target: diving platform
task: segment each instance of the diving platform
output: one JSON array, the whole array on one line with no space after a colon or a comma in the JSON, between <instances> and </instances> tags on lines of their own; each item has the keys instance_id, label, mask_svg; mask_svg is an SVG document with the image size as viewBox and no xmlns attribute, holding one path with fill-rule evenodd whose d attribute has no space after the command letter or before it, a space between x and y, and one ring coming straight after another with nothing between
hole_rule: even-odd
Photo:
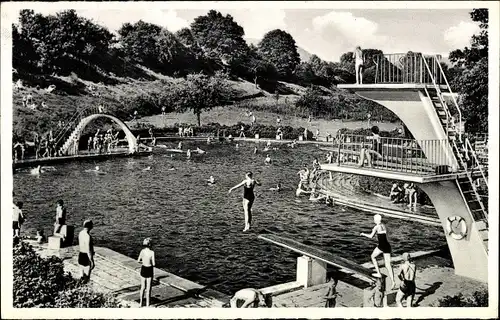
<instances>
[{"instance_id":1,"label":"diving platform","mask_svg":"<svg viewBox=\"0 0 500 320\"><path fill-rule=\"evenodd\" d=\"M386 168L368 167L360 167L354 164L343 165L337 164L321 164L321 169L329 171L343 173L360 175L376 177L386 179L394 180L417 183L420 184L444 181L453 181L457 179L467 177L467 173L465 172L450 173L444 174L434 174L432 173L425 175L400 171L395 168L391 171ZM474 175L480 178L480 172L478 171Z\"/></svg>"},{"instance_id":2,"label":"diving platform","mask_svg":"<svg viewBox=\"0 0 500 320\"><path fill-rule=\"evenodd\" d=\"M441 223L453 261L455 274L488 283L488 210L477 187L483 181L487 194L488 182L488 170L487 157L479 156L475 151L465 132L461 108L457 101L457 95L452 91L441 65L442 61L441 56L425 54L418 52L379 54L369 57L362 57L365 68L374 67L375 73L366 84L360 76L355 84L339 84L338 88L348 90L365 99L373 101L392 111L406 126L413 139L403 139L380 136L378 130L372 130L373 134L368 137L349 135L339 135L329 151L334 153L334 163L322 165L321 169L333 171L416 183L429 197L432 202Z\"/></svg>"}]
</instances>

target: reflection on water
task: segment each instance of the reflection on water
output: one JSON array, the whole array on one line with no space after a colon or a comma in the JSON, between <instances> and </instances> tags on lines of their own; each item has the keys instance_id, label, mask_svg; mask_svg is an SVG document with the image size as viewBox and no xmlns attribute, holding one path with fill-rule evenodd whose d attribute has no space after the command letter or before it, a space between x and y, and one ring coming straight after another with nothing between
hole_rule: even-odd
<instances>
[{"instance_id":1,"label":"reflection on water","mask_svg":"<svg viewBox=\"0 0 500 320\"><path fill-rule=\"evenodd\" d=\"M352 209L340 207L328 207L322 203L310 203L305 196L298 201L294 194L298 178L297 171L305 164L310 165L315 156L323 157L316 146L301 146L294 150L283 147L269 153L273 159L273 165L264 165L265 153L253 154L254 143L241 143L238 151L231 145L206 145L202 143L185 143L191 149L198 147L208 152L203 155L194 154L188 162L184 153L171 156L159 147L152 158L116 159L99 162L70 163L56 166L56 170L35 176L25 172L14 175L14 189L17 199L25 202L24 210L27 216L24 233L34 233L37 228L51 229L55 213L55 202L62 198L68 208L68 223L76 226L78 231L85 218L92 218L95 224L94 235L97 246L105 246L135 258L141 249L142 238L153 237L158 266L181 276L202 284L220 282L215 288L226 293L231 293L243 287L262 287L293 280L295 276L295 255L289 251L256 239L259 232L273 232L360 262L366 262L377 241L358 236L360 232L369 232L373 226L371 216ZM385 221L390 233L389 237L396 254L409 250L432 248L445 243L442 229L387 217ZM253 210L253 226L249 233L241 233L244 225L240 190L227 195L228 189L243 180L245 171L251 171L263 185L256 188L256 198ZM281 181L284 188L282 192L267 191ZM108 174L102 175L84 171L96 167ZM217 182L210 186L205 182L212 174Z\"/></svg>"}]
</instances>

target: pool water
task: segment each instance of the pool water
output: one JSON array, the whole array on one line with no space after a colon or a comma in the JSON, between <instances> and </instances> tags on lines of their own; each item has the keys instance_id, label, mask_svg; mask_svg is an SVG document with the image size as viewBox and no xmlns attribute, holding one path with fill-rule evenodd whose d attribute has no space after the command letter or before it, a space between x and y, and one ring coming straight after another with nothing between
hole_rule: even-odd
<instances>
[{"instance_id":1,"label":"pool water","mask_svg":"<svg viewBox=\"0 0 500 320\"><path fill-rule=\"evenodd\" d=\"M105 161L74 162L55 166L55 171L42 173L39 177L30 175L28 170L14 175L15 201L24 201L24 212L28 216L22 232L34 235L37 228L43 228L47 234L51 234L55 215L55 204L58 199L64 199L68 212L68 224L76 226L78 232L83 221L88 218L93 219L95 227L92 232L97 246L105 246L134 258L138 256L144 237L153 237L157 266L201 284L214 284L215 289L230 294L244 287L263 287L295 280L296 254L258 239L257 235L262 232L271 232L288 237L361 263L367 262L377 242L360 236L360 232L370 232L373 225L372 217L366 213L340 206L329 207L322 203L309 202L306 196L295 198L295 189L298 182L298 170L304 165L310 165L316 156L322 161L326 156L317 146L301 144L296 150L284 146L266 153L253 153L255 143L241 143L238 151L233 144L207 144L202 142L184 142L185 148L200 148L207 151L205 155L194 154L189 162L183 154L169 154L165 149L157 148L151 157L110 159ZM385 221L394 253L434 248L446 244L442 229L387 217ZM256 198L253 208L253 224L250 232L242 233L244 223L241 188L228 195L228 189L242 181L246 171L252 171L263 186L256 186ZM101 175L85 171L98 165L107 174ZM282 182L284 190L279 193L267 190ZM272 165L263 165L267 153L274 160ZM216 185L208 185L206 181L211 174L216 178ZM263 142L257 145L261 151L264 146ZM176 143L164 143L173 148ZM150 165L151 171L142 171Z\"/></svg>"}]
</instances>

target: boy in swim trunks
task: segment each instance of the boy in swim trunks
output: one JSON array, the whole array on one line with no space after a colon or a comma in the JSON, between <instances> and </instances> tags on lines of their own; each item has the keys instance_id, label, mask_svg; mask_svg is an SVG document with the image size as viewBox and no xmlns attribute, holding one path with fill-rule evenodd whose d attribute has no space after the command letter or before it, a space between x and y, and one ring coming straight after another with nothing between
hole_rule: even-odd
<instances>
[{"instance_id":1,"label":"boy in swim trunks","mask_svg":"<svg viewBox=\"0 0 500 320\"><path fill-rule=\"evenodd\" d=\"M20 228L23 222L24 218L22 211L23 203L24 202L17 202L13 207L13 221L12 225L13 229L13 234L14 238L19 238L20 236Z\"/></svg>"},{"instance_id":2,"label":"boy in swim trunks","mask_svg":"<svg viewBox=\"0 0 500 320\"><path fill-rule=\"evenodd\" d=\"M144 249L142 249L138 258L138 262L142 262L141 270L140 275L141 273L140 304L142 308L142 304L145 291L146 293L146 307L150 305L151 291L151 284L153 277L153 272L155 264L155 257L154 252L151 248L152 244L151 238L146 238L143 242Z\"/></svg>"},{"instance_id":3,"label":"boy in swim trunks","mask_svg":"<svg viewBox=\"0 0 500 320\"><path fill-rule=\"evenodd\" d=\"M82 281L85 283L89 281L91 272L95 268L94 258L94 254L93 241L90 232L93 227L93 222L90 220L85 220L83 225L84 229L80 232L78 238L79 248L79 252L78 263L81 267L82 273Z\"/></svg>"}]
</instances>

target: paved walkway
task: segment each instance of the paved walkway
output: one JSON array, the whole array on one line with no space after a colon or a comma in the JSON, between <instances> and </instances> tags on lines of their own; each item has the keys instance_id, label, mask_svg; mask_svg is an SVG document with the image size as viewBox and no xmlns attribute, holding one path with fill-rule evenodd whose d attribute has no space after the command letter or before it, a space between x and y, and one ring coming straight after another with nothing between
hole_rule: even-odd
<instances>
[{"instance_id":1,"label":"paved walkway","mask_svg":"<svg viewBox=\"0 0 500 320\"><path fill-rule=\"evenodd\" d=\"M416 281L417 289L413 307L434 307L438 305L438 301L446 296L453 296L461 293L465 296L471 296L475 291L482 290L488 290L488 285L471 279L456 275L448 259L435 256L428 256L415 261L417 266ZM273 297L273 307L325 307L325 297L328 289L328 285L324 284L281 294ZM337 307L362 307L364 294L363 290L363 286L356 282L356 280L345 277L337 284L337 291L339 295L337 299ZM396 290L388 295L388 307L395 307L395 296ZM381 267L381 272L387 274L385 267ZM395 273L398 273L398 265L394 269Z\"/></svg>"},{"instance_id":2,"label":"paved walkway","mask_svg":"<svg viewBox=\"0 0 500 320\"><path fill-rule=\"evenodd\" d=\"M91 275L91 285L95 290L106 293L111 293L132 307L139 307L140 273L140 264L133 259L112 250L101 247L95 247L96 254L94 258L96 266ZM161 269L155 268L151 304L154 307L220 307L229 300L228 296L172 274ZM77 262L78 250L76 246L61 249L56 251L48 249L46 244L41 246L32 243L36 251L43 256L55 255L63 259L66 271L71 273L76 278L80 278L80 269Z\"/></svg>"}]
</instances>

